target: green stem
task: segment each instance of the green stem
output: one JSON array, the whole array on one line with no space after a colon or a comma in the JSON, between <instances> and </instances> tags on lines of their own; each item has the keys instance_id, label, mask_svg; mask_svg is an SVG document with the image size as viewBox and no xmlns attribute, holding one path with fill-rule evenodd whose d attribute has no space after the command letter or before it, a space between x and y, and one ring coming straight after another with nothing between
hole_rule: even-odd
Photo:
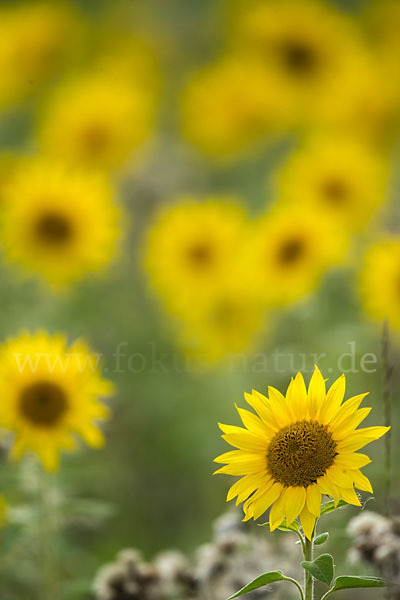
<instances>
[{"instance_id":1,"label":"green stem","mask_svg":"<svg viewBox=\"0 0 400 600\"><path fill-rule=\"evenodd\" d=\"M40 480L39 497L39 529L42 570L42 592L44 600L60 600L61 596L59 585L58 560L56 548L57 528L57 518L55 513L54 498L53 499L54 490L53 486L54 478L43 471L39 475Z\"/></svg>"},{"instance_id":2,"label":"green stem","mask_svg":"<svg viewBox=\"0 0 400 600\"><path fill-rule=\"evenodd\" d=\"M303 591L301 586L295 579L288 577L287 576L287 580L291 582L298 588L301 598L301 600L305 600Z\"/></svg>"},{"instance_id":3,"label":"green stem","mask_svg":"<svg viewBox=\"0 0 400 600\"><path fill-rule=\"evenodd\" d=\"M304 590L304 594L305 600L314 600L314 581L313 577L310 572L305 569ZM313 561L313 545L314 533L311 540L308 540L305 536L304 550L303 548L304 558L305 561Z\"/></svg>"}]
</instances>

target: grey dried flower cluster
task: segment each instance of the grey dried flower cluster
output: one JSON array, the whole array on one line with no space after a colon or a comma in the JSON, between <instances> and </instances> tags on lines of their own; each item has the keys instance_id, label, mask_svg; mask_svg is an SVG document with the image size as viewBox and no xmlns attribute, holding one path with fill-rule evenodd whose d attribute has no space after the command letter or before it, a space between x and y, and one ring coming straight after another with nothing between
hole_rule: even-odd
<instances>
[{"instance_id":1,"label":"grey dried flower cluster","mask_svg":"<svg viewBox=\"0 0 400 600\"><path fill-rule=\"evenodd\" d=\"M348 531L353 540L352 547L348 556L352 562L359 562L363 561L373 565L376 570L387 582L390 588L392 600L400 600L400 517L395 517L387 518L375 512L367 511L350 520L348 527Z\"/></svg>"},{"instance_id":2,"label":"grey dried flower cluster","mask_svg":"<svg viewBox=\"0 0 400 600\"><path fill-rule=\"evenodd\" d=\"M261 530L256 532L242 523L237 512L228 512L214 522L214 533L212 541L199 547L190 561L180 552L173 550L168 550L157 555L151 564L145 563L137 550L127 550L119 554L115 563L103 567L96 576L93 588L97 600L224 600L245 585L253 578L269 570L282 569L288 574L296 576L291 565L295 554L299 552L290 536L276 536L273 541ZM274 587L274 598L291 599L290 591L286 588ZM268 589L263 588L248 595L249 600L256 600L269 594Z\"/></svg>"}]
</instances>

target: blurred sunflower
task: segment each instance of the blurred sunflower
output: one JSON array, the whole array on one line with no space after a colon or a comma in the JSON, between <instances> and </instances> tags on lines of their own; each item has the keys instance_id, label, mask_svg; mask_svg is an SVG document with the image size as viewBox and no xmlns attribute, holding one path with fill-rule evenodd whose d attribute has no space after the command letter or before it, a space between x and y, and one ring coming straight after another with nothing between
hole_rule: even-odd
<instances>
[{"instance_id":1,"label":"blurred sunflower","mask_svg":"<svg viewBox=\"0 0 400 600\"><path fill-rule=\"evenodd\" d=\"M4 151L0 153L0 206L2 206L3 201L3 197L6 191L14 172L18 166L19 158L18 156L11 153L11 152Z\"/></svg>"},{"instance_id":2,"label":"blurred sunflower","mask_svg":"<svg viewBox=\"0 0 400 600\"><path fill-rule=\"evenodd\" d=\"M26 451L31 451L38 455L46 469L53 471L58 467L60 451L64 449L72 451L76 449L75 435L79 435L89 445L95 448L102 447L105 438L94 421L106 419L110 411L98 399L114 394L111 382L102 379L98 364L98 356L92 354L83 341L77 341L69 348L63 335L51 336L45 332L40 332L34 335L23 333L17 338L8 341L0 348L0 390L2 401L0 405L0 425L14 434L11 450L11 458L19 460Z\"/></svg>"},{"instance_id":3,"label":"blurred sunflower","mask_svg":"<svg viewBox=\"0 0 400 600\"><path fill-rule=\"evenodd\" d=\"M105 69L75 78L62 83L53 94L44 109L38 133L39 138L45 150L76 165L84 164L93 167L115 167L121 165L129 156L150 134L154 125L155 108L154 95L146 89L109 69Z\"/></svg>"},{"instance_id":4,"label":"blurred sunflower","mask_svg":"<svg viewBox=\"0 0 400 600\"><path fill-rule=\"evenodd\" d=\"M352 22L328 4L313 0L283 0L267 2L260 0L240 1L233 16L233 28L231 34L233 48L245 54L249 53L261 59L267 71L273 74L278 90L279 95L282 99L291 98L292 118L295 122L315 122L341 118L348 113L353 96L359 97L360 88L368 71L366 63L365 49Z\"/></svg>"},{"instance_id":5,"label":"blurred sunflower","mask_svg":"<svg viewBox=\"0 0 400 600\"><path fill-rule=\"evenodd\" d=\"M278 188L280 197L285 201L292 203L306 211L317 213L324 211L333 223L337 223L338 228L345 227L351 230L362 229L375 213L378 206L384 202L386 193L387 173L387 162L372 147L351 136L328 135L314 135L298 150L294 153L279 174Z\"/></svg>"},{"instance_id":6,"label":"blurred sunflower","mask_svg":"<svg viewBox=\"0 0 400 600\"><path fill-rule=\"evenodd\" d=\"M39 0L38 2L30 2L14 3L0 7L0 20L2 24L2 33L0 41L0 107L8 106L25 98L30 95L75 53L78 45L80 25L70 6L62 2L48 2Z\"/></svg>"},{"instance_id":7,"label":"blurred sunflower","mask_svg":"<svg viewBox=\"0 0 400 600\"><path fill-rule=\"evenodd\" d=\"M238 449L221 455L214 461L226 465L215 472L242 477L229 490L227 501L237 497L237 504L244 502L245 521L258 518L270 507L269 521L271 532L285 521L288 526L299 516L305 535L311 539L315 523L320 514L322 494L331 495L337 505L340 498L351 505L362 506L353 487L373 493L368 479L359 469L371 462L367 455L356 453L359 449L384 435L390 428L378 426L356 429L369 413L371 408L358 408L366 394L361 394L343 402L345 391L345 378L343 374L326 393L324 378L316 366L307 391L303 377L300 373L291 381L285 397L273 387L268 388L269 398L254 390L249 394L245 393L245 399L257 414L237 408L245 428L220 424L224 440Z\"/></svg>"},{"instance_id":8,"label":"blurred sunflower","mask_svg":"<svg viewBox=\"0 0 400 600\"><path fill-rule=\"evenodd\" d=\"M381 320L388 319L391 325L397 329L400 329L400 236L395 237L388 237L376 243L369 248L366 254L360 277L362 298L365 310L374 318Z\"/></svg>"},{"instance_id":9,"label":"blurred sunflower","mask_svg":"<svg viewBox=\"0 0 400 600\"><path fill-rule=\"evenodd\" d=\"M156 220L148 232L144 261L152 286L167 304L168 308L180 316L202 310L205 305L210 303L223 284L232 277L232 269L235 264L243 233L247 225L247 220L242 210L232 199L221 197L209 197L203 203L185 196L176 204L165 209Z\"/></svg>"},{"instance_id":10,"label":"blurred sunflower","mask_svg":"<svg viewBox=\"0 0 400 600\"><path fill-rule=\"evenodd\" d=\"M199 359L205 363L213 365L230 357L234 358L238 353L247 354L254 348L261 335L265 334L267 322L265 308L257 296L253 296L249 293L249 289L243 284L244 279L237 271L228 282L218 290L214 298L198 312L186 315L181 324L180 342L187 355L195 360Z\"/></svg>"},{"instance_id":11,"label":"blurred sunflower","mask_svg":"<svg viewBox=\"0 0 400 600\"><path fill-rule=\"evenodd\" d=\"M70 283L81 278L87 273L99 271L107 265L116 253L117 241L120 235L120 212L114 200L113 192L108 181L100 174L71 169L43 158L35 160L21 162L10 181L4 193L0 235L7 259L41 275L52 284L61 285Z\"/></svg>"},{"instance_id":12,"label":"blurred sunflower","mask_svg":"<svg viewBox=\"0 0 400 600\"><path fill-rule=\"evenodd\" d=\"M305 211L298 207L290 206L284 209L280 209L260 219L256 224L246 250L248 266L253 276L253 294L256 289L267 305L282 305L295 301L316 288L325 270L341 261L347 246L347 237L339 231L323 213L311 211Z\"/></svg>"},{"instance_id":13,"label":"blurred sunflower","mask_svg":"<svg viewBox=\"0 0 400 600\"><path fill-rule=\"evenodd\" d=\"M260 63L254 60L243 61L236 56L227 57L195 74L185 88L182 98L182 126L185 137L193 144L212 156L226 158L239 152L248 150L267 135L276 134L282 128L282 124L288 113L286 103Z\"/></svg>"}]
</instances>

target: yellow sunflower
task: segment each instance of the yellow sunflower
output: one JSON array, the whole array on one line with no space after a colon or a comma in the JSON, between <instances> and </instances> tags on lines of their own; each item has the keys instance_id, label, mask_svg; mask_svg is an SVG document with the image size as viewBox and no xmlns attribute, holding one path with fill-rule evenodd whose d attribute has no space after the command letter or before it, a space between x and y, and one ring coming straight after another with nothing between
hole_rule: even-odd
<instances>
[{"instance_id":1,"label":"yellow sunflower","mask_svg":"<svg viewBox=\"0 0 400 600\"><path fill-rule=\"evenodd\" d=\"M302 210L298 207L290 206L286 208L280 208L260 219L256 223L251 237L246 248L248 268L253 277L253 293L256 289L267 304L279 306L292 302L302 297L317 287L322 276L327 269L342 262L347 246L347 239L323 213Z\"/></svg>"},{"instance_id":2,"label":"yellow sunflower","mask_svg":"<svg viewBox=\"0 0 400 600\"><path fill-rule=\"evenodd\" d=\"M263 0L240 1L233 15L232 44L235 50L257 56L262 60L267 71L274 75L281 99L291 98L294 121L304 123L339 119L348 114L353 98L358 97L368 71L366 51L353 23L331 5L314 0L274 0L267 2Z\"/></svg>"},{"instance_id":3,"label":"yellow sunflower","mask_svg":"<svg viewBox=\"0 0 400 600\"><path fill-rule=\"evenodd\" d=\"M212 300L193 314L187 314L181 324L180 341L186 354L195 360L199 359L210 365L214 365L219 362L246 355L256 346L261 334L265 334L267 327L267 317L264 306L257 295L252 295L244 284L245 277L233 267L232 276L216 293Z\"/></svg>"},{"instance_id":4,"label":"yellow sunflower","mask_svg":"<svg viewBox=\"0 0 400 600\"><path fill-rule=\"evenodd\" d=\"M44 110L39 127L38 136L45 150L54 155L79 165L83 164L93 167L109 168L121 165L129 156L149 135L153 128L155 113L155 101L154 94L139 83L127 78L124 70L105 68L73 78L60 84L51 97Z\"/></svg>"},{"instance_id":5,"label":"yellow sunflower","mask_svg":"<svg viewBox=\"0 0 400 600\"><path fill-rule=\"evenodd\" d=\"M202 202L189 197L183 197L175 204L164 209L149 230L146 244L144 262L152 286L167 304L168 308L179 315L186 314L193 314L209 304L224 284L231 278L241 243L241 237L248 224L243 210L235 203L235 199L220 197L211 197Z\"/></svg>"},{"instance_id":6,"label":"yellow sunflower","mask_svg":"<svg viewBox=\"0 0 400 600\"><path fill-rule=\"evenodd\" d=\"M282 123L288 114L287 101L279 95L277 88L268 76L263 66L256 60L244 60L235 56L225 56L220 60L195 74L187 84L182 97L182 126L185 137L193 144L214 157L228 158L239 152L248 150L266 136L277 133L283 127Z\"/></svg>"},{"instance_id":7,"label":"yellow sunflower","mask_svg":"<svg viewBox=\"0 0 400 600\"><path fill-rule=\"evenodd\" d=\"M374 244L369 248L366 254L360 276L362 300L366 312L376 319L381 320L388 319L392 326L400 330L400 236L385 238Z\"/></svg>"},{"instance_id":8,"label":"yellow sunflower","mask_svg":"<svg viewBox=\"0 0 400 600\"><path fill-rule=\"evenodd\" d=\"M47 332L40 332L34 335L23 333L17 338L7 341L0 349L0 392L2 400L0 404L0 426L14 434L11 451L11 458L18 459L27 451L31 451L39 456L45 468L49 470L57 470L60 450L74 450L76 446L75 435L80 436L86 443L95 448L102 446L105 440L95 421L108 418L108 409L99 401L100 397L110 396L113 392L113 385L101 377L98 355L92 354L85 344L78 340L69 347L63 335L50 336Z\"/></svg>"},{"instance_id":9,"label":"yellow sunflower","mask_svg":"<svg viewBox=\"0 0 400 600\"><path fill-rule=\"evenodd\" d=\"M44 82L55 73L56 69L74 53L77 46L80 35L76 17L71 10L70 6L62 2L51 2L40 1L30 2L14 3L0 8L0 20L2 24L2 33L0 41L0 107L7 106L14 102L19 101L35 92L40 84Z\"/></svg>"},{"instance_id":10,"label":"yellow sunflower","mask_svg":"<svg viewBox=\"0 0 400 600\"><path fill-rule=\"evenodd\" d=\"M113 191L108 181L100 174L68 168L45 158L21 162L12 177L4 193L0 235L7 259L41 275L52 284L57 285L67 284L82 278L85 274L101 270L109 263L116 251L116 244L120 234L119 226L120 212L115 202Z\"/></svg>"},{"instance_id":11,"label":"yellow sunflower","mask_svg":"<svg viewBox=\"0 0 400 600\"><path fill-rule=\"evenodd\" d=\"M366 394L357 395L343 402L345 391L345 378L343 374L326 393L325 380L316 367L307 391L303 377L300 373L291 381L285 397L273 387L268 387L268 398L253 389L252 394L245 394L245 399L257 414L237 408L245 428L220 424L224 440L237 449L217 457L214 461L226 465L215 472L234 475L242 477L229 490L227 501L237 497L237 504L244 502L245 520L257 519L270 507L269 521L271 532L285 521L288 526L299 516L306 538L311 539L315 523L320 514L322 494L329 495L338 503L340 499L357 506L361 505L354 488L372 492L372 488L368 479L359 469L371 462L367 456L356 451L385 434L389 428L379 426L356 429L369 413L371 408L358 408Z\"/></svg>"},{"instance_id":12,"label":"yellow sunflower","mask_svg":"<svg viewBox=\"0 0 400 600\"><path fill-rule=\"evenodd\" d=\"M313 136L307 140L299 150L295 151L279 174L278 187L280 198L301 208L306 211L317 213L324 211L334 224L351 230L362 229L375 213L379 205L385 201L388 166L384 158L370 146L354 137L326 134Z\"/></svg>"}]
</instances>

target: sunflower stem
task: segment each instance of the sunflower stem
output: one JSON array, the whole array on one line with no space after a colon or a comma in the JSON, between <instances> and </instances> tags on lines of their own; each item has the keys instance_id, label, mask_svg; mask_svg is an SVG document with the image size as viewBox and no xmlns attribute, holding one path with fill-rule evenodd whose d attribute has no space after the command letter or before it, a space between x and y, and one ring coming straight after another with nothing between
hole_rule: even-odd
<instances>
[{"instance_id":1,"label":"sunflower stem","mask_svg":"<svg viewBox=\"0 0 400 600\"><path fill-rule=\"evenodd\" d=\"M53 478L41 469L39 476L40 480L39 497L39 524L40 546L42 569L42 591L44 600L61 600L61 594L59 584L59 577L56 547L57 527L57 519L55 514Z\"/></svg>"},{"instance_id":2,"label":"sunflower stem","mask_svg":"<svg viewBox=\"0 0 400 600\"><path fill-rule=\"evenodd\" d=\"M314 600L314 581L313 577L310 572L305 569L304 582L304 592L305 600ZM313 547L314 533L313 533L310 541L305 535L303 551L305 561L313 561Z\"/></svg>"}]
</instances>

